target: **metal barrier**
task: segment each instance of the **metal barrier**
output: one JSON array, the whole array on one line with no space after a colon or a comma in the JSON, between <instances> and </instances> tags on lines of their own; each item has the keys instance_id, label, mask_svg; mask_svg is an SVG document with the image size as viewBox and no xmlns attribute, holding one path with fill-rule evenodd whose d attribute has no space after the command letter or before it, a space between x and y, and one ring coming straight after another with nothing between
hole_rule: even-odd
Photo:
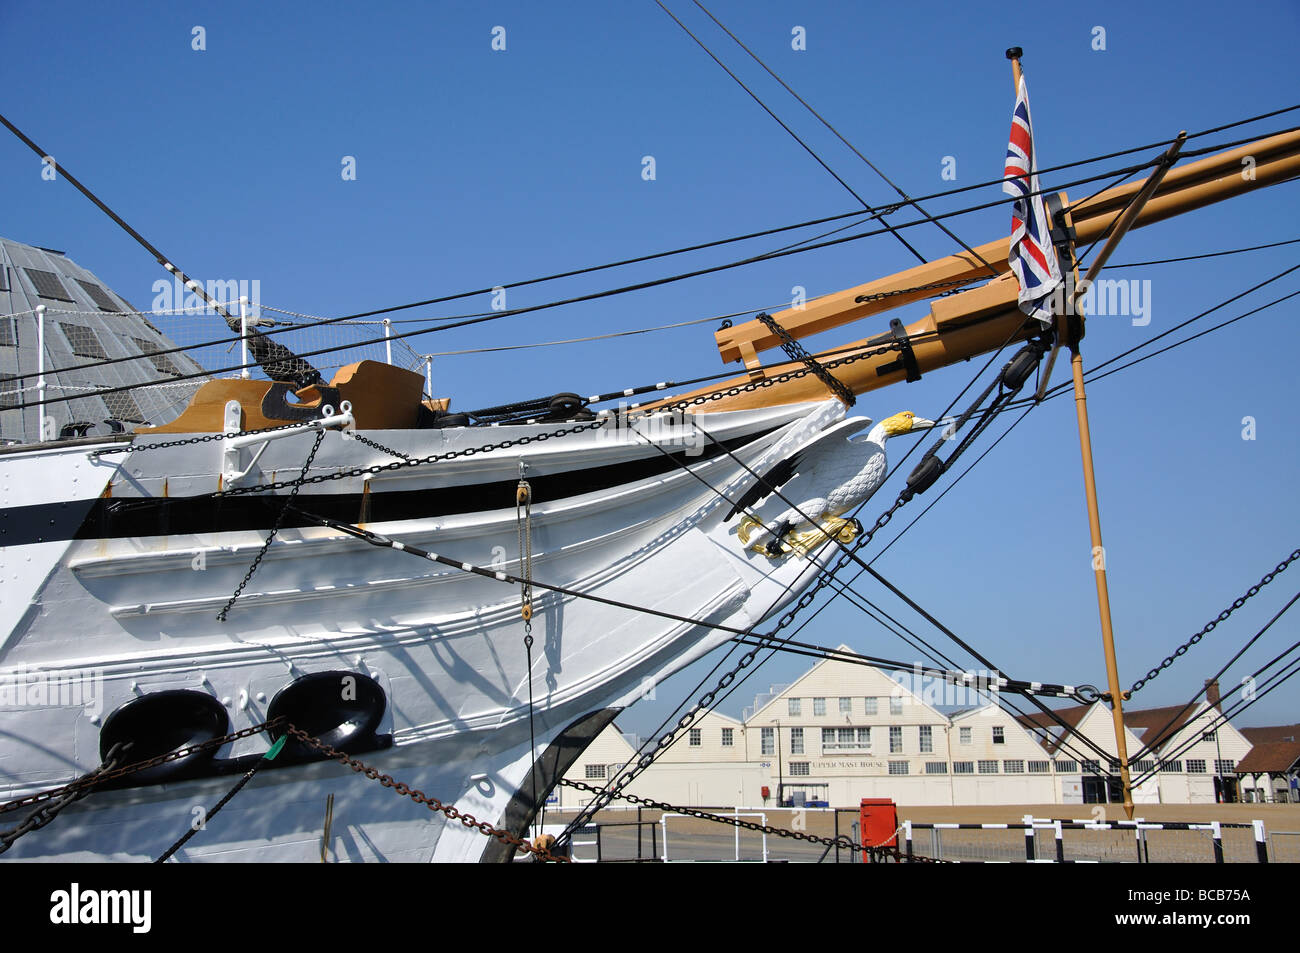
<instances>
[{"instance_id":1,"label":"metal barrier","mask_svg":"<svg viewBox=\"0 0 1300 953\"><path fill-rule=\"evenodd\" d=\"M923 856L949 862L1046 862L1050 863L1127 862L1214 862L1269 862L1269 847L1263 822L1258 820L1249 823L1209 822L1148 822L1139 817L1131 821L1107 821L1044 819L1026 815L1020 823L937 823L903 822L904 852L907 856ZM916 834L928 830L929 838L919 839Z\"/></svg>"},{"instance_id":2,"label":"metal barrier","mask_svg":"<svg viewBox=\"0 0 1300 953\"><path fill-rule=\"evenodd\" d=\"M675 813L663 813L660 818L660 823L662 830L662 862L670 862L669 853L667 821L671 818L687 818L693 815ZM760 824L767 826L767 815L763 812L742 812L736 809L729 816L736 818L747 817L756 818ZM741 828L733 826L734 838L734 853L733 862L741 862L741 843L740 838ZM761 862L766 863L769 861L767 834L764 830L761 835ZM715 858L721 860L725 858Z\"/></svg>"},{"instance_id":3,"label":"metal barrier","mask_svg":"<svg viewBox=\"0 0 1300 953\"><path fill-rule=\"evenodd\" d=\"M1269 856L1276 862L1283 862L1300 863L1300 831L1271 831L1268 837Z\"/></svg>"}]
</instances>

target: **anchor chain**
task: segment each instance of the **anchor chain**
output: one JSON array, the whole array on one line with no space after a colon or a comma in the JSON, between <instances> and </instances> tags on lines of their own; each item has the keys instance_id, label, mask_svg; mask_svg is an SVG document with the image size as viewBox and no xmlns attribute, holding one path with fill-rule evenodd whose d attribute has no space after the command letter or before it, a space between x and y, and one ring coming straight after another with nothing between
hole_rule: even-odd
<instances>
[{"instance_id":1,"label":"anchor chain","mask_svg":"<svg viewBox=\"0 0 1300 953\"><path fill-rule=\"evenodd\" d=\"M1252 586L1229 606L1181 645L1158 665L1150 670L1145 677L1138 679L1126 694L1130 696L1141 689L1164 670L1170 667L1176 659L1186 654L1189 649L1198 643L1220 623L1228 619L1235 610L1240 608L1263 588L1270 583L1300 556L1300 549L1297 549L1271 571L1265 574L1257 584ZM1103 700L1112 701L1111 694L1107 692L1099 695Z\"/></svg>"},{"instance_id":2,"label":"anchor chain","mask_svg":"<svg viewBox=\"0 0 1300 953\"><path fill-rule=\"evenodd\" d=\"M989 409L975 425L972 433L961 441L945 463L937 454L944 441L937 442L916 465L893 504L880 515L869 530L859 533L851 543L839 543L842 553L832 568L822 570L815 581L779 619L769 632L759 637L733 668L724 674L713 688L703 694L672 728L659 738L653 750L643 753L632 768L609 783L566 827L561 839L571 837L572 832L621 793L629 783L652 765L659 755L713 703L719 693L729 687L741 671L749 666L763 649L776 647L782 641L776 638L779 632L791 624L797 615L811 604L822 589L855 559L857 552L867 545L903 505L930 487L996 416L997 409L1019 391L1046 349L1045 341L1031 341L1005 365L991 384L952 426L953 435L971 418L996 387L999 392Z\"/></svg>"},{"instance_id":3,"label":"anchor chain","mask_svg":"<svg viewBox=\"0 0 1300 953\"><path fill-rule=\"evenodd\" d=\"M856 843L845 835L833 838L756 822L711 813L694 808L674 805L649 798L623 793L619 798L641 806L659 810L669 813L678 813L709 821L780 837L825 845L863 851L876 858L891 858L900 862L942 863L937 859L915 855L908 857L896 847L871 846L864 843ZM600 789L580 781L561 779L560 784L590 793L600 794Z\"/></svg>"},{"instance_id":4,"label":"anchor chain","mask_svg":"<svg viewBox=\"0 0 1300 953\"><path fill-rule=\"evenodd\" d=\"M568 858L551 854L546 848L515 836L473 816L405 784L352 757L324 743L290 724L286 732L298 740L315 748L332 760L345 765L403 796L425 805L432 811L441 812L450 820L458 820L464 827L475 829L484 834L532 854L542 861L568 862Z\"/></svg>"},{"instance_id":5,"label":"anchor chain","mask_svg":"<svg viewBox=\"0 0 1300 953\"><path fill-rule=\"evenodd\" d=\"M322 429L317 431L313 447L308 455L298 479L292 484L292 490L280 508L275 521L266 539L257 553L245 575L228 601L216 617L218 621L225 622L228 614L259 567L269 548L281 528L284 518L306 479L309 470L326 432Z\"/></svg>"},{"instance_id":6,"label":"anchor chain","mask_svg":"<svg viewBox=\"0 0 1300 953\"><path fill-rule=\"evenodd\" d=\"M119 763L121 755L129 746L119 742L109 751L100 767L64 788L53 802L40 807L15 827L0 833L0 854L6 853L17 839L32 831L40 829L52 822L65 807L87 796L94 788L103 783L107 776Z\"/></svg>"}]
</instances>

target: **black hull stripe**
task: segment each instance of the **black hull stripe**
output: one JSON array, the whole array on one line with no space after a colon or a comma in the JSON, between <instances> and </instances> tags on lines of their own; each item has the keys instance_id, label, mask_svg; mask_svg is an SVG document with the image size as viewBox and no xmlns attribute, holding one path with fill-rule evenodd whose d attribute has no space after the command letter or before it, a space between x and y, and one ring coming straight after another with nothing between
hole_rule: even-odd
<instances>
[{"instance_id":1,"label":"black hull stripe","mask_svg":"<svg viewBox=\"0 0 1300 953\"><path fill-rule=\"evenodd\" d=\"M205 496L146 500L123 498L41 504L0 510L0 546L7 547L54 540L124 538L257 530L269 531L283 503L284 495L219 497ZM517 479L470 485L403 491L371 492L364 501L361 493L301 495L299 502L315 514L341 521L377 523L411 520L513 508ZM600 491L660 475L679 467L722 455L722 447L735 451L779 429L774 427L717 444L711 442L693 457L683 451L613 464L529 478L535 502L544 503ZM281 526L300 527L315 524L290 512L286 514Z\"/></svg>"}]
</instances>

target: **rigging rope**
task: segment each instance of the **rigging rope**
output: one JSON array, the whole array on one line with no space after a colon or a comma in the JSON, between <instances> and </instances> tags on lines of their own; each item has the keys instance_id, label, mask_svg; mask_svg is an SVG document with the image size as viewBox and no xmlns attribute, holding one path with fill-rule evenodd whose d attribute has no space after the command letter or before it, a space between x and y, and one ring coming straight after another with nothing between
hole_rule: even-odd
<instances>
[{"instance_id":1,"label":"rigging rope","mask_svg":"<svg viewBox=\"0 0 1300 953\"><path fill-rule=\"evenodd\" d=\"M694 0L696 6L702 11L789 93L874 172L889 185L907 204L911 205L979 261L988 268L993 277L997 277L998 271L974 249L933 217L851 143L828 121L797 93L759 57L698 0ZM880 214L891 214L901 206L893 206Z\"/></svg>"},{"instance_id":2,"label":"rigging rope","mask_svg":"<svg viewBox=\"0 0 1300 953\"><path fill-rule=\"evenodd\" d=\"M281 736L268 750L265 754L254 763L232 789L215 804L212 809L201 816L202 819L192 823L185 833L157 858L156 863L164 863L182 847L200 830L205 829L207 821L215 817L228 802L233 799L261 768L268 764L276 758L286 743L288 734Z\"/></svg>"},{"instance_id":3,"label":"rigging rope","mask_svg":"<svg viewBox=\"0 0 1300 953\"><path fill-rule=\"evenodd\" d=\"M368 345L400 340L419 334L440 332L490 321L643 290L773 259L834 246L884 234L884 228L860 233L776 252L771 252L661 278L524 307L447 319L448 323L431 328L423 327L366 340L300 352L299 358L313 357ZM216 344L230 344L225 338L200 344L157 349L149 355L131 355L60 368L60 374L129 361L136 361ZM258 360L206 371L169 376L172 383L259 366ZM1003 198L935 216L939 220L1013 203L1017 199ZM1046 194L1075 185L1104 178L1112 174L1108 172L1040 190L1032 194ZM135 389L133 384L98 389L84 396L98 396ZM62 401L62 397L12 404L12 410ZM369 312L364 315L349 315L318 322L322 326L379 312ZM1160 157L1129 168L1130 173L1159 163ZM891 227L908 228L926 224L926 220L916 220ZM36 372L11 376L15 381L37 376ZM291 328L269 330L264 336L295 330Z\"/></svg>"},{"instance_id":4,"label":"rigging rope","mask_svg":"<svg viewBox=\"0 0 1300 953\"><path fill-rule=\"evenodd\" d=\"M729 68L710 50L708 46L659 0L653 1L720 67L775 121L828 173L868 211L879 221L922 263L926 263L927 259L901 236L882 216L888 212L874 208L867 202L816 153L808 144L783 121Z\"/></svg>"}]
</instances>

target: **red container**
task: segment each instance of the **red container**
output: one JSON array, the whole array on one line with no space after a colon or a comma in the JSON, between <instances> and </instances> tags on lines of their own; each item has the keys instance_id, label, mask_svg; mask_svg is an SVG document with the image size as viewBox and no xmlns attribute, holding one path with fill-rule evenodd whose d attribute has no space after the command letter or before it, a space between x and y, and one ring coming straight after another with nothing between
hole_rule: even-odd
<instances>
[{"instance_id":1,"label":"red container","mask_svg":"<svg viewBox=\"0 0 1300 953\"><path fill-rule=\"evenodd\" d=\"M890 798L862 798L860 804L860 831L861 841L864 845L872 847L897 847L897 833L899 826L896 804ZM863 862L870 862L870 857L865 849L862 858Z\"/></svg>"}]
</instances>

